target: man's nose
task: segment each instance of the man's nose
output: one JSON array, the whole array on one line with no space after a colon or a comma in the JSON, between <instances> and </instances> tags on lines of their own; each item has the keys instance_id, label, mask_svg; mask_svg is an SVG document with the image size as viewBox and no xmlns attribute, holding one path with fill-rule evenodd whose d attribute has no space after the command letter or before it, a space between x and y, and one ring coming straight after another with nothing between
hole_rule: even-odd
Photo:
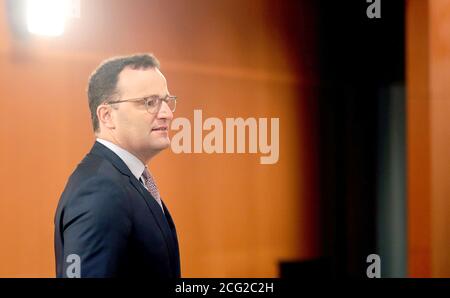
<instances>
[{"instance_id":1,"label":"man's nose","mask_svg":"<svg viewBox=\"0 0 450 298\"><path fill-rule=\"evenodd\" d=\"M173 118L173 113L166 102L163 101L160 109L158 113L158 118L161 119L165 119L172 120Z\"/></svg>"}]
</instances>

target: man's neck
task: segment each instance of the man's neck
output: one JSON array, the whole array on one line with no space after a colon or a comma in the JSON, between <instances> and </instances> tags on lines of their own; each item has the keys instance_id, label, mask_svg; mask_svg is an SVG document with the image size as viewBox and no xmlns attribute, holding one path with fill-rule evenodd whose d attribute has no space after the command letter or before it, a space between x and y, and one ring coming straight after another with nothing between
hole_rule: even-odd
<instances>
[{"instance_id":1,"label":"man's neck","mask_svg":"<svg viewBox=\"0 0 450 298\"><path fill-rule=\"evenodd\" d=\"M114 137L102 134L96 134L95 136L100 139L105 140L112 143L117 146L128 152L133 155L141 161L144 165L148 164L151 159L154 156L146 157L148 156L143 156L140 154L132 150L126 146L125 146L115 138Z\"/></svg>"}]
</instances>

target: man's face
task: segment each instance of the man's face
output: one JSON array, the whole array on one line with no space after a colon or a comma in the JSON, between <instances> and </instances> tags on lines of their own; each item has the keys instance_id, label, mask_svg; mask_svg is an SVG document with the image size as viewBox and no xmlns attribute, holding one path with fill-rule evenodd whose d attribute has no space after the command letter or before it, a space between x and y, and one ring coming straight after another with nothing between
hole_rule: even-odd
<instances>
[{"instance_id":1,"label":"man's face","mask_svg":"<svg viewBox=\"0 0 450 298\"><path fill-rule=\"evenodd\" d=\"M173 113L165 102L163 102L159 111L154 114L149 113L146 108L144 100L137 102L127 102L116 104L112 111L112 117L116 128L112 131L113 137L117 144L131 153L138 157L141 161L146 162L152 157L160 151L168 147L170 143L168 132L170 126L170 122L173 118ZM157 95L163 98L169 94L166 79L157 68L137 69L126 68L120 73L117 88L119 92L121 100L147 97L151 95Z\"/></svg>"}]
</instances>

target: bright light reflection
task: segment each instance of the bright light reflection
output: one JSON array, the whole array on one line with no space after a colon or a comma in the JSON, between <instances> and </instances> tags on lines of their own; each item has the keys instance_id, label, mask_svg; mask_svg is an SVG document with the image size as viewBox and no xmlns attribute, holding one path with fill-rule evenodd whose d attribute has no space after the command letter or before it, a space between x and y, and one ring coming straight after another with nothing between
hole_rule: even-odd
<instances>
[{"instance_id":1,"label":"bright light reflection","mask_svg":"<svg viewBox=\"0 0 450 298\"><path fill-rule=\"evenodd\" d=\"M27 0L27 28L30 33L48 36L57 36L63 34L65 22L67 15L69 3L69 0Z\"/></svg>"}]
</instances>

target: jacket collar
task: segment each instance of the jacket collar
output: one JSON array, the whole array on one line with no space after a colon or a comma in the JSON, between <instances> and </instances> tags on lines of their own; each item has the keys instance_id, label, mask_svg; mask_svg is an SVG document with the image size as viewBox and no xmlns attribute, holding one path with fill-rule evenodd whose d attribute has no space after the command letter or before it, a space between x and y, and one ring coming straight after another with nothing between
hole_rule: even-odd
<instances>
[{"instance_id":1,"label":"jacket collar","mask_svg":"<svg viewBox=\"0 0 450 298\"><path fill-rule=\"evenodd\" d=\"M120 157L111 150L104 145L96 141L93 146L90 152L90 154L100 156L106 159L111 162L113 166L117 168L121 173L127 176L132 177L133 175L129 168L128 167Z\"/></svg>"}]
</instances>

